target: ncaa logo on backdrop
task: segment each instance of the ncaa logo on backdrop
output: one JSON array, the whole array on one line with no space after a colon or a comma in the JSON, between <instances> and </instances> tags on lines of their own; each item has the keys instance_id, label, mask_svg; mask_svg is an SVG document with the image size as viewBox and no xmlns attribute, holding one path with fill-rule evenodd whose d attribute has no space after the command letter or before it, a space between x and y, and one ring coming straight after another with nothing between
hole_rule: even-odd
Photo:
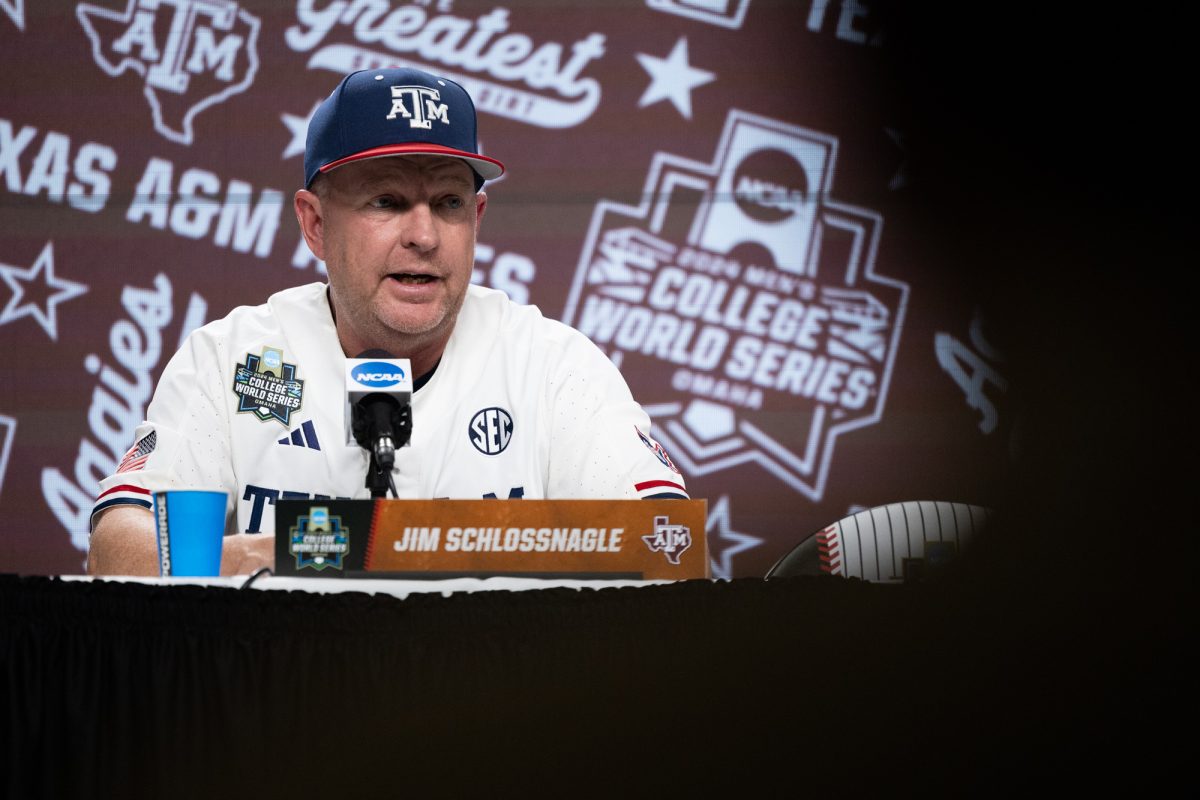
<instances>
[{"instance_id":1,"label":"ncaa logo on backdrop","mask_svg":"<svg viewBox=\"0 0 1200 800\"><path fill-rule=\"evenodd\" d=\"M514 424L510 414L504 408L492 407L477 412L472 418L468 427L468 436L473 446L480 452L486 455L497 455L506 449L513 435Z\"/></svg>"},{"instance_id":2,"label":"ncaa logo on backdrop","mask_svg":"<svg viewBox=\"0 0 1200 800\"><path fill-rule=\"evenodd\" d=\"M706 164L660 152L651 163L639 207L604 201L596 206L562 319L588 336L631 376L631 387L656 423L657 436L686 474L696 477L756 465L815 502L821 500L837 437L880 420L900 333L909 286L874 271L882 220L877 213L832 199L838 141L831 136L733 109L728 116L713 162Z\"/></svg>"},{"instance_id":3,"label":"ncaa logo on backdrop","mask_svg":"<svg viewBox=\"0 0 1200 800\"><path fill-rule=\"evenodd\" d=\"M125 10L117 11L84 2L77 5L75 14L92 44L92 54L97 65L113 78L130 71L142 78L142 92L150 104L155 129L168 140L190 145L194 139L193 121L200 112L250 88L259 64L256 46L260 21L231 0L126 0Z\"/></svg>"}]
</instances>

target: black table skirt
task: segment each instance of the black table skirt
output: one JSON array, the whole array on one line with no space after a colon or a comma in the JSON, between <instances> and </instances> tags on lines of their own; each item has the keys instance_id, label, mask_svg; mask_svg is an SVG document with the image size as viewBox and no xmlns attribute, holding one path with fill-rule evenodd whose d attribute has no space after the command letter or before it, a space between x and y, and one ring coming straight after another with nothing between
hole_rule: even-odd
<instances>
[{"instance_id":1,"label":"black table skirt","mask_svg":"<svg viewBox=\"0 0 1200 800\"><path fill-rule=\"evenodd\" d=\"M1089 765L1113 729L1113 704L1094 701L1111 671L1061 673L1092 657L1093 640L1082 633L1064 640L1056 613L982 603L971 579L895 587L829 578L681 582L662 586L394 596L246 590L0 576L0 683L5 705L0 741L8 762L0 783L11 797L403 796L411 791L452 795L494 790L578 794L758 784L843 790L891 785L987 790L1042 769Z\"/></svg>"}]
</instances>

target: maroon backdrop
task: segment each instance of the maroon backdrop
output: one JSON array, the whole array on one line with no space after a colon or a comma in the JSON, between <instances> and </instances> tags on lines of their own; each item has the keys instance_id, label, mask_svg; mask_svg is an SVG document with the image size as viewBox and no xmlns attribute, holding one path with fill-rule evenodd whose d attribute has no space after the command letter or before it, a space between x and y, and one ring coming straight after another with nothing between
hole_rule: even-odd
<instances>
[{"instance_id":1,"label":"maroon backdrop","mask_svg":"<svg viewBox=\"0 0 1200 800\"><path fill-rule=\"evenodd\" d=\"M128 448L162 368L186 332L240 304L260 304L272 291L325 277L302 243L289 203L302 177L303 136L308 115L347 70L406 63L459 79L478 102L482 151L507 163L508 175L488 187L490 202L477 250L476 278L583 330L618 363L695 496L708 498L713 573L722 577L761 575L797 542L852 510L900 500L947 500L992 506L1010 452L1009 376L973 287L971 262L947 266L912 200L907 129L889 68L887 26L872 4L859 0L627 0L586 4L475 0L95 0L91 2L0 0L0 571L50 574L80 571L96 485Z\"/></svg>"}]
</instances>

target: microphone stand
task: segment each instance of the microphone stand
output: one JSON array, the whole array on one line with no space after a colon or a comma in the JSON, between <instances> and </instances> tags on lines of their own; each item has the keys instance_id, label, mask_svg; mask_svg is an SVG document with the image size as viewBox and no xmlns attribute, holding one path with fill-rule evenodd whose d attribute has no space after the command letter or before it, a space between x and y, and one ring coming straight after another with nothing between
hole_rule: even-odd
<instances>
[{"instance_id":1,"label":"microphone stand","mask_svg":"<svg viewBox=\"0 0 1200 800\"><path fill-rule=\"evenodd\" d=\"M365 486L370 492L372 498L386 498L389 489L392 485L391 471L394 465L394 450L391 446L391 441L390 437L383 436L374 448L370 450L369 463L366 477ZM387 453L382 459L377 451L386 449ZM393 487L391 492L395 497L395 491Z\"/></svg>"},{"instance_id":2,"label":"microphone stand","mask_svg":"<svg viewBox=\"0 0 1200 800\"><path fill-rule=\"evenodd\" d=\"M370 491L372 498L386 498L390 488L393 498L397 496L392 475L397 445L403 446L409 441L412 426L410 406L400 404L392 398L381 394L368 395L354 407L354 435L359 444L369 452L369 462L364 486Z\"/></svg>"}]
</instances>

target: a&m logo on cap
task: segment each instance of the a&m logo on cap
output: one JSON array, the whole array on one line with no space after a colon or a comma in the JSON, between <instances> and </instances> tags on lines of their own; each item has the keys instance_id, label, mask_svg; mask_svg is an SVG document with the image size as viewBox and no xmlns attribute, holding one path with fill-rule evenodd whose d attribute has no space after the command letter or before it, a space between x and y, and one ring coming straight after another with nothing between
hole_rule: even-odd
<instances>
[{"instance_id":1,"label":"a&m logo on cap","mask_svg":"<svg viewBox=\"0 0 1200 800\"><path fill-rule=\"evenodd\" d=\"M440 102L441 96L437 90L423 86L391 86L391 107L386 119L391 120L402 118L409 120L409 128L431 130L434 119L449 126L448 109L446 104Z\"/></svg>"}]
</instances>

